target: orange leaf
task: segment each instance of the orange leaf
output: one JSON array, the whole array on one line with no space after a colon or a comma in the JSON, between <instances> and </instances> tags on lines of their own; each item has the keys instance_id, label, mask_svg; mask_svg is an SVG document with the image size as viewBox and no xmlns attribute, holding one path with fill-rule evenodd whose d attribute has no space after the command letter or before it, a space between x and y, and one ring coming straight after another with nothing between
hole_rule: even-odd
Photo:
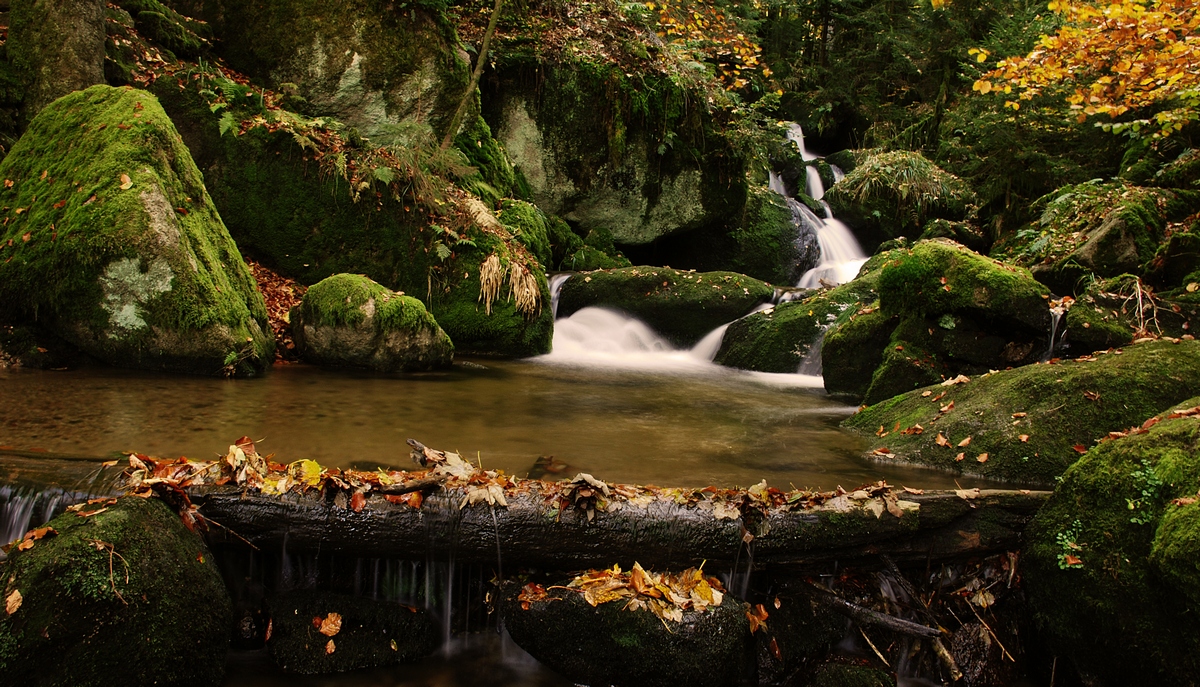
<instances>
[{"instance_id":1,"label":"orange leaf","mask_svg":"<svg viewBox=\"0 0 1200 687\"><path fill-rule=\"evenodd\" d=\"M350 501L351 509L356 513L362 511L366 504L366 496L361 492L355 492L351 497Z\"/></svg>"},{"instance_id":2,"label":"orange leaf","mask_svg":"<svg viewBox=\"0 0 1200 687\"><path fill-rule=\"evenodd\" d=\"M342 625L342 618L341 614L330 612L324 619L320 621L319 632L325 636L332 637L336 635L340 632Z\"/></svg>"},{"instance_id":3,"label":"orange leaf","mask_svg":"<svg viewBox=\"0 0 1200 687\"><path fill-rule=\"evenodd\" d=\"M1072 554L1065 554L1064 559L1065 563L1070 566L1082 566L1083 562L1080 558Z\"/></svg>"},{"instance_id":4,"label":"orange leaf","mask_svg":"<svg viewBox=\"0 0 1200 687\"><path fill-rule=\"evenodd\" d=\"M987 462L988 458L988 453L983 453L978 456L976 460L980 463L984 463Z\"/></svg>"},{"instance_id":5,"label":"orange leaf","mask_svg":"<svg viewBox=\"0 0 1200 687\"><path fill-rule=\"evenodd\" d=\"M961 448L966 447L971 443L972 437L968 436L956 445Z\"/></svg>"},{"instance_id":6,"label":"orange leaf","mask_svg":"<svg viewBox=\"0 0 1200 687\"><path fill-rule=\"evenodd\" d=\"M961 452L956 455L955 460L960 462L964 460L965 456L966 455L962 452Z\"/></svg>"},{"instance_id":7,"label":"orange leaf","mask_svg":"<svg viewBox=\"0 0 1200 687\"><path fill-rule=\"evenodd\" d=\"M939 432L934 442L939 446L947 447L950 443L943 434Z\"/></svg>"},{"instance_id":8,"label":"orange leaf","mask_svg":"<svg viewBox=\"0 0 1200 687\"><path fill-rule=\"evenodd\" d=\"M1086 453L1089 449L1087 447L1081 444L1077 444L1072 447L1078 453L1082 454Z\"/></svg>"},{"instance_id":9,"label":"orange leaf","mask_svg":"<svg viewBox=\"0 0 1200 687\"><path fill-rule=\"evenodd\" d=\"M1027 443L1030 437L1026 434L1022 434L1017 438L1023 443Z\"/></svg>"}]
</instances>

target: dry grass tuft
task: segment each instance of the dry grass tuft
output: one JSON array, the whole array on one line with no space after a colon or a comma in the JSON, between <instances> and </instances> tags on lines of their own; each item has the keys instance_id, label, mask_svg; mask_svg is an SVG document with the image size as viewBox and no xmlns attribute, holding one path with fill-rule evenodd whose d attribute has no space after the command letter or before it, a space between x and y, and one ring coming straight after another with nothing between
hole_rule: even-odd
<instances>
[{"instance_id":1,"label":"dry grass tuft","mask_svg":"<svg viewBox=\"0 0 1200 687\"><path fill-rule=\"evenodd\" d=\"M511 267L510 274L511 296L515 302L517 309L530 319L541 313L542 301L542 296L538 280L531 271L522 265L515 263Z\"/></svg>"},{"instance_id":2,"label":"dry grass tuft","mask_svg":"<svg viewBox=\"0 0 1200 687\"><path fill-rule=\"evenodd\" d=\"M480 267L480 293L479 300L484 303L487 314L490 316L493 304L499 296L505 275L505 269L498 255L493 253L487 257Z\"/></svg>"}]
</instances>

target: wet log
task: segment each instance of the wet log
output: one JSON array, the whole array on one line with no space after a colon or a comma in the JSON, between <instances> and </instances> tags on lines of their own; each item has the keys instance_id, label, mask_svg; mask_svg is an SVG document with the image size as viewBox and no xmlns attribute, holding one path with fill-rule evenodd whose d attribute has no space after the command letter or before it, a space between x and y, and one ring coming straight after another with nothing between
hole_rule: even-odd
<instances>
[{"instance_id":1,"label":"wet log","mask_svg":"<svg viewBox=\"0 0 1200 687\"><path fill-rule=\"evenodd\" d=\"M658 569L679 569L708 561L709 565L746 565L797 572L822 570L835 561L845 565L881 565L881 553L901 562L939 561L1019 548L1022 529L1048 496L1047 492L992 490L905 495L899 518L883 508L880 499L853 499L846 495L812 508L774 512L749 519L717 519L711 510L658 499L642 507L626 501L589 519L581 509L558 510L543 494L538 482L519 494L507 496L507 506L480 504L462 506L466 492L452 488L429 495L419 509L371 494L359 512L350 509L343 499L317 493L264 496L229 487L192 488L190 494L201 514L265 550L286 547L289 552L332 552L365 557L418 558L453 555L458 562L496 562L499 555L505 568L532 567L565 570L639 563Z\"/></svg>"}]
</instances>

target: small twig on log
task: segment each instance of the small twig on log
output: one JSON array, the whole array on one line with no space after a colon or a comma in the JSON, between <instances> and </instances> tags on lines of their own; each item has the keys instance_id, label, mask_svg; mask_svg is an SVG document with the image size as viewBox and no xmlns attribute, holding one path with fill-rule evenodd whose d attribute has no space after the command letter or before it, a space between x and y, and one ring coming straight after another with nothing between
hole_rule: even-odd
<instances>
[{"instance_id":1,"label":"small twig on log","mask_svg":"<svg viewBox=\"0 0 1200 687\"><path fill-rule=\"evenodd\" d=\"M891 668L890 664L887 660L870 639L861 626L859 628L861 635L875 654L889 669Z\"/></svg>"},{"instance_id":2,"label":"small twig on log","mask_svg":"<svg viewBox=\"0 0 1200 687\"><path fill-rule=\"evenodd\" d=\"M424 478L409 481L402 484L375 487L372 491L387 495L399 495L413 492L430 490L441 486L449 477L445 475Z\"/></svg>"},{"instance_id":3,"label":"small twig on log","mask_svg":"<svg viewBox=\"0 0 1200 687\"><path fill-rule=\"evenodd\" d=\"M249 540L230 528L212 519L201 514L198 516L207 523L210 523L219 527L242 541L255 550L261 550L256 545Z\"/></svg>"},{"instance_id":4,"label":"small twig on log","mask_svg":"<svg viewBox=\"0 0 1200 687\"><path fill-rule=\"evenodd\" d=\"M813 582L808 582L809 586L818 592L818 598L836 611L860 624L871 625L883 628L906 635L925 638L935 638L941 636L939 630L872 610L847 601L831 591Z\"/></svg>"}]
</instances>

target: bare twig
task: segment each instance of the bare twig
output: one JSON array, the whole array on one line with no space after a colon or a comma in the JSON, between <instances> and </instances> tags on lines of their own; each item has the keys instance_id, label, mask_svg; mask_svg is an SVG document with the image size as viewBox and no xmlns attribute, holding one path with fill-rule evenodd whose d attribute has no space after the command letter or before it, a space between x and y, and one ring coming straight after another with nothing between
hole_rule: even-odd
<instances>
[{"instance_id":1,"label":"bare twig","mask_svg":"<svg viewBox=\"0 0 1200 687\"><path fill-rule=\"evenodd\" d=\"M934 638L940 636L940 631L917 623L881 613L849 602L832 592L813 582L808 582L809 586L818 593L818 598L837 612L848 617L857 623L879 627L910 636L925 638Z\"/></svg>"},{"instance_id":2,"label":"bare twig","mask_svg":"<svg viewBox=\"0 0 1200 687\"><path fill-rule=\"evenodd\" d=\"M431 490L441 486L449 477L449 475L440 475L433 477L428 477L409 481L401 484L375 487L372 491L387 495L399 495L419 491Z\"/></svg>"},{"instance_id":3,"label":"bare twig","mask_svg":"<svg viewBox=\"0 0 1200 687\"><path fill-rule=\"evenodd\" d=\"M868 645L879 659L889 668L891 667L889 662L887 660L870 639L863 629L859 626L860 633Z\"/></svg>"},{"instance_id":4,"label":"bare twig","mask_svg":"<svg viewBox=\"0 0 1200 687\"><path fill-rule=\"evenodd\" d=\"M967 605L978 620L1000 647L1007 658L1011 661L1015 663L1015 660L1001 642L996 634L978 613L970 602L971 601L966 601Z\"/></svg>"},{"instance_id":5,"label":"bare twig","mask_svg":"<svg viewBox=\"0 0 1200 687\"><path fill-rule=\"evenodd\" d=\"M486 63L490 43L496 28L504 0L496 0L487 28L485 32L478 57L468 87L461 100L450 122L439 149L444 151L449 148L460 125L471 98L475 92L484 67Z\"/></svg>"}]
</instances>

